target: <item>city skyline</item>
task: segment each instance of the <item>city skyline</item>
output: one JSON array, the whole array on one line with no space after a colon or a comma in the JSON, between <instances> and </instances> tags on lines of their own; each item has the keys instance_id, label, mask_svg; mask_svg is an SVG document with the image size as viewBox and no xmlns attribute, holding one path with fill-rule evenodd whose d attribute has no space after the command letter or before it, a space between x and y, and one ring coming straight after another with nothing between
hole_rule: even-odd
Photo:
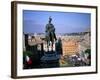
<instances>
[{"instance_id":1,"label":"city skyline","mask_svg":"<svg viewBox=\"0 0 100 80\"><path fill-rule=\"evenodd\" d=\"M53 23L56 30L56 33L70 33L79 32L83 32L87 30L85 29L89 29L91 26L91 14L87 13L83 13L67 12L58 12L42 11L37 11L27 10L23 10L23 29L24 33L45 33L45 27L48 22L50 15L52 18L52 25Z\"/></svg>"}]
</instances>

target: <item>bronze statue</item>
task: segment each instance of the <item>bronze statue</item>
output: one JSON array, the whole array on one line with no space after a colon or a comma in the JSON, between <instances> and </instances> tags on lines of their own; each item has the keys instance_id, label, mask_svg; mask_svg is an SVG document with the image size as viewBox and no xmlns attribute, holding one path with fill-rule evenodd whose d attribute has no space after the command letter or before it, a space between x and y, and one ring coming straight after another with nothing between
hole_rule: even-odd
<instances>
[{"instance_id":1,"label":"bronze statue","mask_svg":"<svg viewBox=\"0 0 100 80\"><path fill-rule=\"evenodd\" d=\"M47 47L49 51L50 42L50 40L52 44L51 48L53 51L53 47L54 41L58 40L56 38L55 32L55 28L53 24L51 23L52 19L50 16L49 19L48 24L46 24L46 31L45 29L46 35Z\"/></svg>"}]
</instances>

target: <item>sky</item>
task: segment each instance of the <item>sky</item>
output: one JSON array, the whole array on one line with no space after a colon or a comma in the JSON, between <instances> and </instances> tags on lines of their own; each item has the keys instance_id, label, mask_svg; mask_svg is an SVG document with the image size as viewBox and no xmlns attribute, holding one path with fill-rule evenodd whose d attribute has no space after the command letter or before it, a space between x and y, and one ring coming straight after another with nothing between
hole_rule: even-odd
<instances>
[{"instance_id":1,"label":"sky","mask_svg":"<svg viewBox=\"0 0 100 80\"><path fill-rule=\"evenodd\" d=\"M83 32L90 28L91 26L91 14L89 13L81 13L77 12L79 13L75 12L77 13L73 12L59 12L45 11L41 11L27 10L23 10L23 29L24 33L45 33L45 29L46 25L48 22L50 15L52 19L52 24L53 24L56 30L56 33L68 33L79 32Z\"/></svg>"}]
</instances>

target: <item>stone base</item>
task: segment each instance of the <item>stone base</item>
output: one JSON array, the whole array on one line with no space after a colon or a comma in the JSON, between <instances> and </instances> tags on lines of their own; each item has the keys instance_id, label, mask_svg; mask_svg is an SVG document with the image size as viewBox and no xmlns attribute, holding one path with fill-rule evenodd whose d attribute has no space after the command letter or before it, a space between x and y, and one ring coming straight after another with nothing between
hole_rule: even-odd
<instances>
[{"instance_id":1,"label":"stone base","mask_svg":"<svg viewBox=\"0 0 100 80\"><path fill-rule=\"evenodd\" d=\"M48 51L48 53L47 51L41 59L41 62L47 63L56 62L60 59L60 55L55 52L51 51Z\"/></svg>"}]
</instances>

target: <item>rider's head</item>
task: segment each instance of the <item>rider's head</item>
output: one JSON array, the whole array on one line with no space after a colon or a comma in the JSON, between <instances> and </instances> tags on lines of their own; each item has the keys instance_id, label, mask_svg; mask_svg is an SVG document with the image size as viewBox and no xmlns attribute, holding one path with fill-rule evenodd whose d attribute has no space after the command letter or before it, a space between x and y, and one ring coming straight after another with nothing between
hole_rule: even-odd
<instances>
[{"instance_id":1,"label":"rider's head","mask_svg":"<svg viewBox=\"0 0 100 80\"><path fill-rule=\"evenodd\" d=\"M52 19L50 15L49 19L49 23L51 23Z\"/></svg>"}]
</instances>

